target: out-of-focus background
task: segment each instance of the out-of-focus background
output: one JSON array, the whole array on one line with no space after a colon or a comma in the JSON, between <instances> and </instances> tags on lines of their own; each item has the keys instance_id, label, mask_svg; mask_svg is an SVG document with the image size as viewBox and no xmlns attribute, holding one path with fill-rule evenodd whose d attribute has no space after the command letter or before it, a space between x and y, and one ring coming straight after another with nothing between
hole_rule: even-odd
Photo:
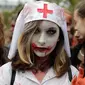
<instances>
[{"instance_id":1,"label":"out-of-focus background","mask_svg":"<svg viewBox=\"0 0 85 85\"><path fill-rule=\"evenodd\" d=\"M6 41L5 42L7 45L11 40L13 31L16 20L17 17L20 11L25 3L28 2L28 3L34 1L32 0L0 0L0 14L2 15L4 23L4 27L5 37ZM63 7L72 12L73 12L74 6L80 1L78 0L44 0L46 1L55 2L59 5ZM40 0L36 0L38 1Z\"/></svg>"},{"instance_id":2,"label":"out-of-focus background","mask_svg":"<svg viewBox=\"0 0 85 85\"><path fill-rule=\"evenodd\" d=\"M6 30L7 29L9 29L11 25L10 23L15 23L12 21L17 19L16 18L19 12L22 8L24 3L29 2L34 0L0 0L0 12L3 16ZM73 11L73 9L75 5L79 0L46 0L48 1L55 2L61 6L62 6L70 10L71 11Z\"/></svg>"},{"instance_id":3,"label":"out-of-focus background","mask_svg":"<svg viewBox=\"0 0 85 85\"><path fill-rule=\"evenodd\" d=\"M13 24L14 22L15 21L17 16L19 12L22 8L24 4L25 3L30 1L34 1L32 0L0 0L0 15L1 13L4 19L5 28L8 29L10 28L12 22Z\"/></svg>"}]
</instances>

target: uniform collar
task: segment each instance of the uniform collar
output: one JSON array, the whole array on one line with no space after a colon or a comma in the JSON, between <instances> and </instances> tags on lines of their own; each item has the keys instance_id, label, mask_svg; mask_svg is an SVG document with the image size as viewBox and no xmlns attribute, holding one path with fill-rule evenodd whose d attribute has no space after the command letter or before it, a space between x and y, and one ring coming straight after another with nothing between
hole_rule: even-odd
<instances>
[{"instance_id":1,"label":"uniform collar","mask_svg":"<svg viewBox=\"0 0 85 85\"><path fill-rule=\"evenodd\" d=\"M51 67L46 74L41 83L43 83L48 80L53 78L57 76L56 75L54 71L53 67ZM33 71L27 71L21 74L25 77L25 78L30 79L30 80L39 84L40 84L40 83L32 72Z\"/></svg>"}]
</instances>

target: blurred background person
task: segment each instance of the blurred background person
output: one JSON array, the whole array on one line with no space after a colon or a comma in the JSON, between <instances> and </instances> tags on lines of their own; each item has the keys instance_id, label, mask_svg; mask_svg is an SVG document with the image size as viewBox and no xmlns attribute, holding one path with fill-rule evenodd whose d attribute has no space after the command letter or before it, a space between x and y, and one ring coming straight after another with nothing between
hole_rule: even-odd
<instances>
[{"instance_id":1,"label":"blurred background person","mask_svg":"<svg viewBox=\"0 0 85 85\"><path fill-rule=\"evenodd\" d=\"M5 43L4 34L4 28L2 16L0 13L0 66L4 64L9 61L7 57L8 53L8 47L7 49L4 45Z\"/></svg>"},{"instance_id":2,"label":"blurred background person","mask_svg":"<svg viewBox=\"0 0 85 85\"><path fill-rule=\"evenodd\" d=\"M79 76L78 77L74 77L74 79L72 81L72 85L85 85L85 0L81 0L83 1L80 1L78 5L75 7L74 14L75 30L76 32L75 36L77 37L79 41L83 41L79 43L81 43L81 47L78 53L78 56L76 58L80 59L81 63L80 63L79 67L83 67L84 68L79 68Z\"/></svg>"},{"instance_id":3,"label":"blurred background person","mask_svg":"<svg viewBox=\"0 0 85 85\"><path fill-rule=\"evenodd\" d=\"M75 36L76 36L78 40L81 45L81 47L78 54L78 58L81 58L82 61L81 62L85 65L84 62L85 64L85 57L84 59L85 54L84 56L85 52L85 1L84 0L78 4L75 9L74 14L75 28L76 33ZM80 56L79 57L79 55L80 55ZM85 67L85 66L84 66L84 67Z\"/></svg>"},{"instance_id":4,"label":"blurred background person","mask_svg":"<svg viewBox=\"0 0 85 85\"><path fill-rule=\"evenodd\" d=\"M66 9L64 9L64 13L67 24L67 30L69 38L70 44L71 46L72 36L73 36L71 32L72 26L72 15L70 11Z\"/></svg>"},{"instance_id":5,"label":"blurred background person","mask_svg":"<svg viewBox=\"0 0 85 85\"><path fill-rule=\"evenodd\" d=\"M79 44L78 44L76 48L78 48L76 50L76 54L78 55L74 56L74 62L76 65L76 66L80 67L78 66L83 66L85 69L85 56L84 58L85 54L84 56L85 52L85 1L84 0L78 4L75 8L74 13L74 26L75 32L75 36L77 39Z\"/></svg>"},{"instance_id":6,"label":"blurred background person","mask_svg":"<svg viewBox=\"0 0 85 85\"><path fill-rule=\"evenodd\" d=\"M70 57L71 61L71 64L75 66L76 67L74 60L75 62L74 57L74 56L78 55L74 53L76 52L76 46L78 43L77 39L74 37L74 31L73 22L73 18L72 14L69 10L65 9L64 8L64 13L67 24L67 30L70 44L71 58Z\"/></svg>"},{"instance_id":7,"label":"blurred background person","mask_svg":"<svg viewBox=\"0 0 85 85\"><path fill-rule=\"evenodd\" d=\"M64 12L65 17L67 22L67 29L70 43L71 56L70 60L71 58L71 64L77 68L80 66L78 65L81 65L84 61L83 62L84 59L81 52L80 50L82 45L83 39L82 35L80 35L80 33L76 30L75 29L74 25L73 27L74 23L73 20L73 16L71 12L69 10L65 9ZM82 57L80 57L81 54ZM79 53L79 55L77 54ZM82 61L82 62L81 63L81 61ZM79 51L80 51L80 52L79 52Z\"/></svg>"},{"instance_id":8,"label":"blurred background person","mask_svg":"<svg viewBox=\"0 0 85 85\"><path fill-rule=\"evenodd\" d=\"M67 24L67 30L69 38L71 48L72 47L73 47L77 45L77 40L74 36L74 32L73 21L73 16L71 12L72 11L70 11L66 9L64 9L64 13Z\"/></svg>"}]
</instances>

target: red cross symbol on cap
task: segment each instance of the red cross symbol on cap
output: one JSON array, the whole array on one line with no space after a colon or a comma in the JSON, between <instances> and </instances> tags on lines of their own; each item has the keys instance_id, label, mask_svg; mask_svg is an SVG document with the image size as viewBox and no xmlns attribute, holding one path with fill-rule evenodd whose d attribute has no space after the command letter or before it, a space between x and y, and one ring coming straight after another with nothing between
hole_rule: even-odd
<instances>
[{"instance_id":1,"label":"red cross symbol on cap","mask_svg":"<svg viewBox=\"0 0 85 85\"><path fill-rule=\"evenodd\" d=\"M48 10L47 8L47 4L44 4L44 9L37 9L38 12L43 13L43 18L47 18L47 13L52 14L53 12L53 10Z\"/></svg>"}]
</instances>

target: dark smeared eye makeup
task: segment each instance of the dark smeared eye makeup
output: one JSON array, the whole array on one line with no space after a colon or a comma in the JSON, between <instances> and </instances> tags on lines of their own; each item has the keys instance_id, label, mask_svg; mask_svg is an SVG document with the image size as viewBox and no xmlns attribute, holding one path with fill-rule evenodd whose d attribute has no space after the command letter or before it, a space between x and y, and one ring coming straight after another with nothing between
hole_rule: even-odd
<instances>
[{"instance_id":1,"label":"dark smeared eye makeup","mask_svg":"<svg viewBox=\"0 0 85 85\"><path fill-rule=\"evenodd\" d=\"M54 35L57 31L56 28L52 27L50 29L49 27L46 31L46 33L49 37L50 36ZM35 32L35 34L39 34L41 32L40 28L37 28Z\"/></svg>"},{"instance_id":2,"label":"dark smeared eye makeup","mask_svg":"<svg viewBox=\"0 0 85 85\"><path fill-rule=\"evenodd\" d=\"M50 28L46 31L49 36L50 34L50 36L55 34L57 32L56 29L57 28L52 27Z\"/></svg>"}]
</instances>

